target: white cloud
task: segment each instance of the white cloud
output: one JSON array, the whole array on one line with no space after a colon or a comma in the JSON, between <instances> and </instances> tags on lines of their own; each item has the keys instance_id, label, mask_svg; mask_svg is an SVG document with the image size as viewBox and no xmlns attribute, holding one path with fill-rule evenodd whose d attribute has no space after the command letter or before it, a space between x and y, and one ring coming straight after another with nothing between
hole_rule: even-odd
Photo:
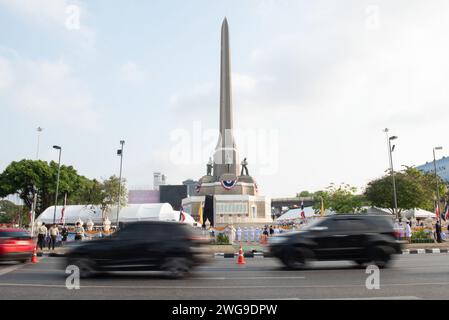
<instances>
[{"instance_id":1,"label":"white cloud","mask_svg":"<svg viewBox=\"0 0 449 320\"><path fill-rule=\"evenodd\" d=\"M1 57L0 58L0 90L5 89L7 89L11 84L13 80L12 73L9 61Z\"/></svg>"},{"instance_id":2,"label":"white cloud","mask_svg":"<svg viewBox=\"0 0 449 320\"><path fill-rule=\"evenodd\" d=\"M144 82L145 78L145 73L142 68L142 67L133 62L126 62L119 67L119 79L122 81L133 84L139 84Z\"/></svg>"},{"instance_id":3,"label":"white cloud","mask_svg":"<svg viewBox=\"0 0 449 320\"><path fill-rule=\"evenodd\" d=\"M5 105L20 112L25 116L36 118L59 124L66 125L72 128L81 129L89 131L97 131L99 124L99 116L94 109L92 94L74 74L70 66L62 61L28 60L17 57L9 60L0 56L0 69L2 64L9 65L10 74L16 80L6 88L0 88L0 97L6 102Z\"/></svg>"},{"instance_id":4,"label":"white cloud","mask_svg":"<svg viewBox=\"0 0 449 320\"><path fill-rule=\"evenodd\" d=\"M278 28L246 57L233 57L233 62L237 59L248 60L244 70L233 70L233 91L235 126L241 128L278 128L280 141L279 170L276 175L256 177L270 195L283 195L306 189L324 188L330 183L344 181L362 187L370 179L382 174L388 165L383 128L388 127L400 137L394 158L398 168L403 164L419 164L429 159L432 146L443 144L442 138L447 136L447 120L449 116L449 94L447 87L449 80L449 44L446 33L449 28L449 20L442 18L449 13L449 5L440 1L430 8L420 2L393 4L389 2L379 2L379 26L375 29L366 28L366 4L354 2L343 11L338 5L324 11L319 3L316 7L307 4L307 16L316 18L295 23L304 16L304 11L288 12L285 7L268 0L260 9L262 20L270 10L270 20L263 20L271 27L280 21ZM184 99L177 96L177 108L182 109L187 102L197 105L200 119L204 117L203 101L214 101L213 110L218 110L218 83L213 90ZM249 159L252 166L258 166ZM317 12L325 12L320 17Z\"/></svg>"},{"instance_id":5,"label":"white cloud","mask_svg":"<svg viewBox=\"0 0 449 320\"><path fill-rule=\"evenodd\" d=\"M12 1L8 0L0 0L0 7L6 8L20 16L28 22L39 25L49 27L60 32L66 41L74 41L87 50L93 50L95 39L95 30L87 24L90 14L84 5L78 1L56 0L16 0Z\"/></svg>"}]
</instances>

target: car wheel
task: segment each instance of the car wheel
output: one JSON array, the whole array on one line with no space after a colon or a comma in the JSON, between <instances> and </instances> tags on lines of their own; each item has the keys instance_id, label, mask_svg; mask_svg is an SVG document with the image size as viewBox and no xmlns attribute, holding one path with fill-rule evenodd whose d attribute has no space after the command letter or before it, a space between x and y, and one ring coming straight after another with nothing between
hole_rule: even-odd
<instances>
[{"instance_id":1,"label":"car wheel","mask_svg":"<svg viewBox=\"0 0 449 320\"><path fill-rule=\"evenodd\" d=\"M375 246L370 250L371 252L370 254L372 263L379 267L379 268L383 268L388 267L388 265L391 259L392 252L392 248L391 248L387 246Z\"/></svg>"},{"instance_id":2,"label":"car wheel","mask_svg":"<svg viewBox=\"0 0 449 320\"><path fill-rule=\"evenodd\" d=\"M167 274L170 278L175 279L184 278L189 273L191 264L189 262L187 258L185 258L174 257L166 259L162 266L162 270L167 273Z\"/></svg>"},{"instance_id":3,"label":"car wheel","mask_svg":"<svg viewBox=\"0 0 449 320\"><path fill-rule=\"evenodd\" d=\"M80 259L72 260L67 264L70 265L74 265L78 267L79 271L80 278L87 278L92 277L95 273L91 263L88 259L82 258L78 258Z\"/></svg>"},{"instance_id":4,"label":"car wheel","mask_svg":"<svg viewBox=\"0 0 449 320\"><path fill-rule=\"evenodd\" d=\"M296 249L290 248L292 249L285 250L285 251L281 258L282 263L288 268L291 269L295 270L304 268L307 264L307 256L308 258L307 250L302 248L298 249Z\"/></svg>"}]
</instances>

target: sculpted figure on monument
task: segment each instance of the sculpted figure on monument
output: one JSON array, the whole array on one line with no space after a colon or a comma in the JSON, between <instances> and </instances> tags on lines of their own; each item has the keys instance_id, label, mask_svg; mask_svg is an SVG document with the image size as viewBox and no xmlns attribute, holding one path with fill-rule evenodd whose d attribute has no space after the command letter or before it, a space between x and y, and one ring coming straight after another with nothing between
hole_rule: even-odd
<instances>
[{"instance_id":1,"label":"sculpted figure on monument","mask_svg":"<svg viewBox=\"0 0 449 320\"><path fill-rule=\"evenodd\" d=\"M242 168L241 172L241 176L243 176L245 171L245 173L247 174L244 174L248 176L249 174L248 169L247 167L248 163L245 157L244 159L241 163Z\"/></svg>"},{"instance_id":2,"label":"sculpted figure on monument","mask_svg":"<svg viewBox=\"0 0 449 320\"><path fill-rule=\"evenodd\" d=\"M209 161L207 165L207 175L210 176L212 175L213 162L211 157L210 156Z\"/></svg>"}]
</instances>

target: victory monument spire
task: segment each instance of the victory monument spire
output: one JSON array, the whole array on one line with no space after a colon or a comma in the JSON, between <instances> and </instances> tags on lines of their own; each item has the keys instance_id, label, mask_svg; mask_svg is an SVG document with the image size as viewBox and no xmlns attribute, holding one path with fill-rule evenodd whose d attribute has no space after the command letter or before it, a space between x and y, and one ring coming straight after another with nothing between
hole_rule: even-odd
<instances>
[{"instance_id":1,"label":"victory monument spire","mask_svg":"<svg viewBox=\"0 0 449 320\"><path fill-rule=\"evenodd\" d=\"M271 214L270 199L259 194L257 183L249 174L248 167L248 162L246 158L240 164L234 136L232 100L229 29L226 17L221 26L221 55L220 78L220 88L219 139L213 154L206 166L207 174L200 178L195 189L195 194L182 200L182 207L199 221L209 220L212 226L227 226L235 224L235 226L262 226L272 222Z\"/></svg>"},{"instance_id":2,"label":"victory monument spire","mask_svg":"<svg viewBox=\"0 0 449 320\"><path fill-rule=\"evenodd\" d=\"M233 131L232 93L231 82L230 57L229 30L227 19L225 18L222 24L221 35L221 51L220 96L220 126L219 124L220 135L214 155L214 176L217 180L224 174L231 174L237 176L239 172L239 161L234 138Z\"/></svg>"}]
</instances>

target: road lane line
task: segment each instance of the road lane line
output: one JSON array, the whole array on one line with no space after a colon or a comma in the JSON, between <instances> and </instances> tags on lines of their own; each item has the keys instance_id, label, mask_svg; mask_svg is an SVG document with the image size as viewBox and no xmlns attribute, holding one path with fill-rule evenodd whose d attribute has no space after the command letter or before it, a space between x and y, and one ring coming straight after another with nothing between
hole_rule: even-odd
<instances>
[{"instance_id":1,"label":"road lane line","mask_svg":"<svg viewBox=\"0 0 449 320\"><path fill-rule=\"evenodd\" d=\"M0 276L2 276L9 273L21 268L22 268L27 264L19 264L17 265L13 265L9 267L4 268L0 270Z\"/></svg>"},{"instance_id":2,"label":"road lane line","mask_svg":"<svg viewBox=\"0 0 449 320\"><path fill-rule=\"evenodd\" d=\"M163 289L167 290L180 289L241 289L287 289L310 288L365 288L365 285L292 285L282 286L278 285L258 286L133 286L129 285L125 286L91 285L81 285L80 289ZM65 285L47 284L49 285L43 284L5 283L0 283L0 287L37 287L60 288L65 288ZM396 284L382 284L381 287L400 286L412 286L449 285L449 281L444 283L418 283Z\"/></svg>"},{"instance_id":3,"label":"road lane line","mask_svg":"<svg viewBox=\"0 0 449 320\"><path fill-rule=\"evenodd\" d=\"M423 299L416 296L393 296L391 297L368 297L348 298L324 298L308 299L304 299L307 300L419 300Z\"/></svg>"}]
</instances>

